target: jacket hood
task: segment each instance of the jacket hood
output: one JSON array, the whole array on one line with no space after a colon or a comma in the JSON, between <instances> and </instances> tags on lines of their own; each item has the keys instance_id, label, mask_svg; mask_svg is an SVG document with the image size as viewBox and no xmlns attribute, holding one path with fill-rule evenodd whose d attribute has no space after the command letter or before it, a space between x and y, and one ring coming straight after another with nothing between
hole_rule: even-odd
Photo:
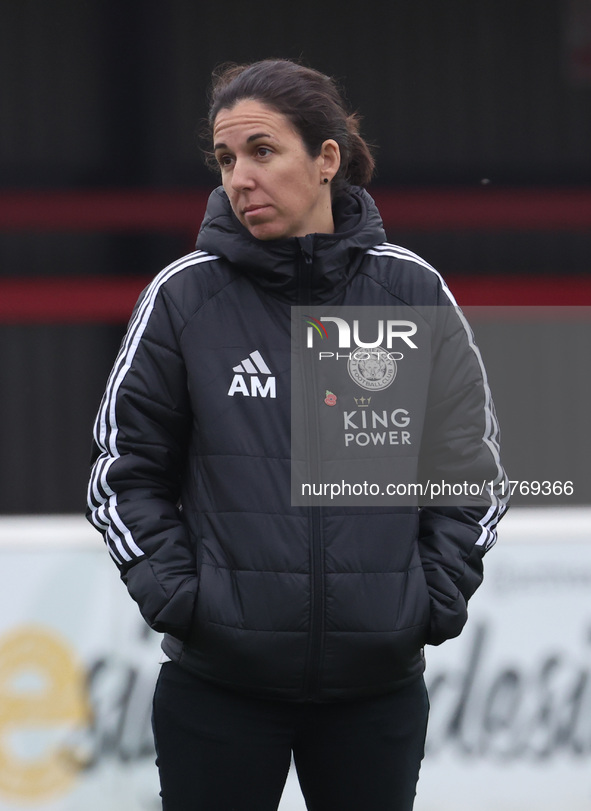
<instances>
[{"instance_id":1,"label":"jacket hood","mask_svg":"<svg viewBox=\"0 0 591 811\"><path fill-rule=\"evenodd\" d=\"M364 254L371 247L384 241L386 236L378 210L371 196L363 188L353 187L333 202L334 234L311 234L307 236L265 241L255 239L234 214L224 189L220 186L211 193L196 244L197 248L226 259L271 294L291 302L322 303L334 298L357 271Z\"/></svg>"}]
</instances>

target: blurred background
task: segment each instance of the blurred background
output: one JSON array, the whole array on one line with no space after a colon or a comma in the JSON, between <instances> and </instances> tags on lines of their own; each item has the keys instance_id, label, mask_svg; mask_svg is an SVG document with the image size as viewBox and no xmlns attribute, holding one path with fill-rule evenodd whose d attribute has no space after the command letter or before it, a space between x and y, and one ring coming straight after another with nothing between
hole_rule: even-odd
<instances>
[{"instance_id":1,"label":"blurred background","mask_svg":"<svg viewBox=\"0 0 591 811\"><path fill-rule=\"evenodd\" d=\"M437 811L464 807L453 799L460 783L474 792L482 776L488 797L478 807L520 811L531 806L530 787L544 785L549 808L591 808L591 686L589 596L591 581L591 431L591 0L299 0L298 4L184 0L0 0L0 515L4 613L0 636L0 809L42 802L47 810L89 808L108 786L129 787L129 764L142 765L125 810L157 808L148 719L153 670L158 640L144 629L119 585L99 539L83 522L92 422L131 309L144 285L165 265L192 249L209 193L219 181L204 165L198 133L206 112L210 71L224 61L245 62L267 57L293 57L336 77L363 118L363 135L376 146L378 173L370 189L382 212L389 240L418 252L442 273L470 317L486 363L503 433L504 459L511 480L559 483L548 497L518 488L513 502L533 517L511 526L507 551L495 552L483 601L468 634L434 663L432 685L444 698L433 721L432 746L456 782L446 799L433 790ZM6 738L7 717L30 718L15 698L38 682L9 682L20 666L47 679L41 739ZM50 712L60 683L69 697L58 718L86 731L57 754ZM499 805L497 764L507 763L522 783ZM64 799L74 771L90 775L83 793ZM121 768L121 783L97 766L105 759ZM108 607L97 619L94 598ZM47 662L59 662L54 681Z\"/></svg>"},{"instance_id":2,"label":"blurred background","mask_svg":"<svg viewBox=\"0 0 591 811\"><path fill-rule=\"evenodd\" d=\"M174 0L2 0L0 8L0 500L1 513L69 513L84 510L91 424L128 317L140 289L164 266L193 247L208 193L219 181L204 165L197 133L206 113L210 73L218 63L276 56L298 58L340 80L352 107L362 113L364 134L377 148L378 173L370 190L380 205L390 241L415 250L446 276L461 305L591 305L591 12L589 0L432 0L354 3L302 0L295 6L249 4L232 0L219 4ZM516 371L504 367L514 348L490 358L492 377L500 363L505 380L528 371L535 387L542 385L550 410L538 418L546 448L555 459L565 453L562 397L573 401L572 385L553 377L562 366L553 336L548 347L537 337L514 362ZM531 478L533 440L526 451L514 418L514 388L501 383L493 391L501 417L511 478ZM567 421L575 437L570 475L582 482L572 501L587 502L591 490L583 455L591 452L578 423ZM565 465L544 474L560 479ZM511 346L524 344L521 335L511 337ZM532 417L525 391L523 408ZM537 474L543 459L532 460Z\"/></svg>"}]
</instances>

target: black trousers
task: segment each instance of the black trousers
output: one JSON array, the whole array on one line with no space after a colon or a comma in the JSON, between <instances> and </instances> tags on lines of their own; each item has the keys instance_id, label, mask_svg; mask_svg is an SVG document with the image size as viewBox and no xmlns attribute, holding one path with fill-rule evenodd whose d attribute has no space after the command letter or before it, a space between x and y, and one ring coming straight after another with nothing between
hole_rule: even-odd
<instances>
[{"instance_id":1,"label":"black trousers","mask_svg":"<svg viewBox=\"0 0 591 811\"><path fill-rule=\"evenodd\" d=\"M293 754L300 785L309 811L411 811L424 748L428 711L428 698L422 677L396 692L375 698L337 703L295 703L249 697L206 683L171 662L163 664L155 691L153 721L164 811L277 811Z\"/></svg>"}]
</instances>

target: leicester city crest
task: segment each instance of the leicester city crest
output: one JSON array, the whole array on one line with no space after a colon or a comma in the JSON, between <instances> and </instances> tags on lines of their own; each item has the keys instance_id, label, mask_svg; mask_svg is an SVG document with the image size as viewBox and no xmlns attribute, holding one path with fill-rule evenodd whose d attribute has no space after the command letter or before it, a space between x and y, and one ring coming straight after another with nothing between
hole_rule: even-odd
<instances>
[{"instance_id":1,"label":"leicester city crest","mask_svg":"<svg viewBox=\"0 0 591 811\"><path fill-rule=\"evenodd\" d=\"M391 353L381 347L369 348L359 347L350 354L348 362L348 372L352 380L362 388L371 391L384 389L391 385L397 375L397 365Z\"/></svg>"}]
</instances>

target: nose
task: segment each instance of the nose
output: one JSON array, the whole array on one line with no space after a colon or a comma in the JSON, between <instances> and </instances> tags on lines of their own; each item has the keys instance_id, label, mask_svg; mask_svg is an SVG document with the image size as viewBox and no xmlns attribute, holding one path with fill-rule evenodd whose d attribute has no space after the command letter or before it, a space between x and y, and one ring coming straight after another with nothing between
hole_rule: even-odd
<instances>
[{"instance_id":1,"label":"nose","mask_svg":"<svg viewBox=\"0 0 591 811\"><path fill-rule=\"evenodd\" d=\"M236 158L232 172L231 184L233 191L240 191L254 188L255 180L250 162L246 159Z\"/></svg>"}]
</instances>

